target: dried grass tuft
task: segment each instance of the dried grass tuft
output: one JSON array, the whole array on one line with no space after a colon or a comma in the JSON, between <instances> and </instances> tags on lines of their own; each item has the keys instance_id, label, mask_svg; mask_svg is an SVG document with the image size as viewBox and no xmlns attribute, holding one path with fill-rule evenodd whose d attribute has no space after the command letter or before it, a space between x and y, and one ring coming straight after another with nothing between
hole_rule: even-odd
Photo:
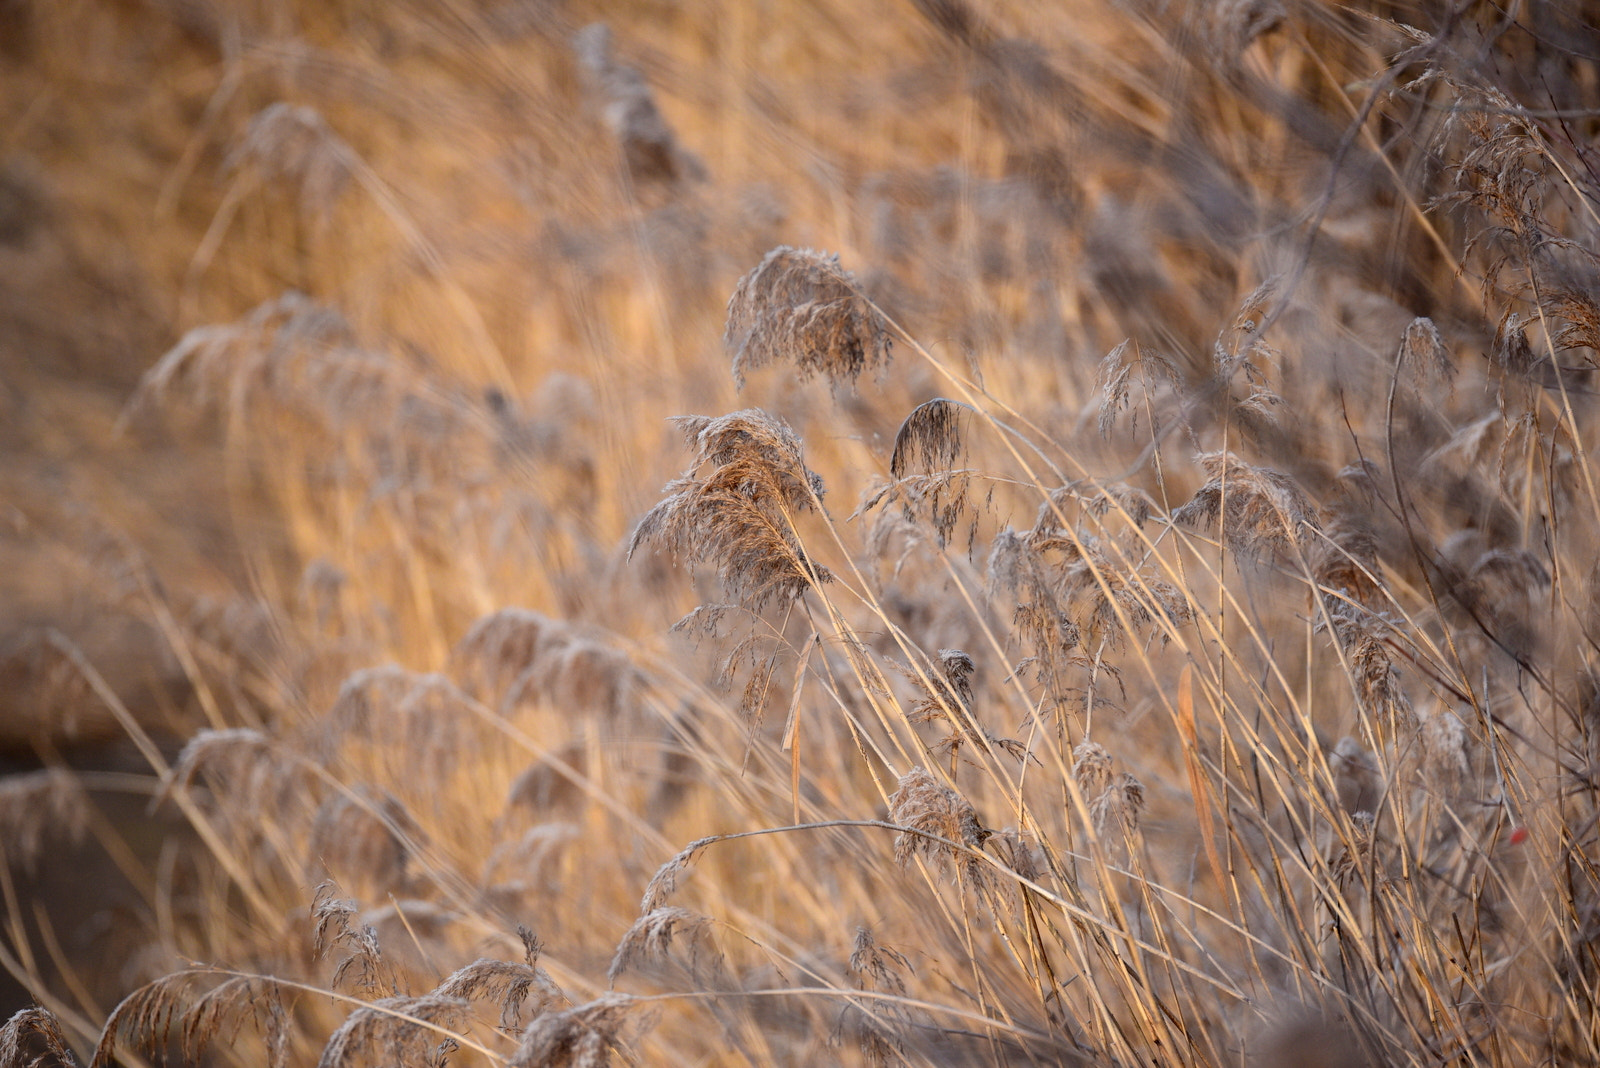
<instances>
[{"instance_id":1,"label":"dried grass tuft","mask_svg":"<svg viewBox=\"0 0 1600 1068\"><path fill-rule=\"evenodd\" d=\"M151 1053L171 1046L176 1037L179 1050L190 1063L202 1062L208 1049L221 1042L232 1048L244 1023L252 1022L264 1039L268 1068L283 1068L288 1062L291 1025L280 982L269 976L222 974L204 968L183 970L157 979L128 995L108 1017L91 1062L91 1068L104 1068L116 1062L115 1054L121 1044ZM209 989L190 999L193 987L209 985Z\"/></svg>"},{"instance_id":2,"label":"dried grass tuft","mask_svg":"<svg viewBox=\"0 0 1600 1068\"><path fill-rule=\"evenodd\" d=\"M507 607L478 620L452 652L452 662L468 685L484 700L496 701L503 715L527 700L546 700L569 713L592 712L615 718L631 709L644 676L625 653L585 629L526 609Z\"/></svg>"},{"instance_id":3,"label":"dried grass tuft","mask_svg":"<svg viewBox=\"0 0 1600 1068\"><path fill-rule=\"evenodd\" d=\"M903 995L907 992L903 973L915 972L905 955L892 947L877 942L871 929L865 925L857 927L851 955L848 963L850 972L857 976L863 988Z\"/></svg>"},{"instance_id":4,"label":"dried grass tuft","mask_svg":"<svg viewBox=\"0 0 1600 1068\"><path fill-rule=\"evenodd\" d=\"M326 867L331 878L349 883L356 880L375 889L397 889L406 882L411 851L407 843L422 832L405 807L390 791L368 784L357 784L348 791L333 794L320 805L312 822L309 849L310 858Z\"/></svg>"},{"instance_id":5,"label":"dried grass tuft","mask_svg":"<svg viewBox=\"0 0 1600 1068\"><path fill-rule=\"evenodd\" d=\"M1352 737L1341 738L1328 758L1339 807L1351 816L1361 812L1376 813L1383 791L1383 782L1375 756Z\"/></svg>"},{"instance_id":6,"label":"dried grass tuft","mask_svg":"<svg viewBox=\"0 0 1600 1068\"><path fill-rule=\"evenodd\" d=\"M1087 807L1089 822L1097 838L1109 845L1126 846L1138 832L1145 801L1143 784L1131 773L1114 774L1112 756L1105 746L1086 739L1074 748L1072 774ZM1030 855L1026 862L1033 863Z\"/></svg>"},{"instance_id":7,"label":"dried grass tuft","mask_svg":"<svg viewBox=\"0 0 1600 1068\"><path fill-rule=\"evenodd\" d=\"M1131 773L1125 772L1120 775L1090 803L1090 819L1099 838L1114 840L1129 840L1138 832L1145 801L1143 784Z\"/></svg>"},{"instance_id":8,"label":"dried grass tuft","mask_svg":"<svg viewBox=\"0 0 1600 1068\"><path fill-rule=\"evenodd\" d=\"M855 1031L856 1042L868 1064L877 1066L902 1063L904 1044L901 1037L910 1020L904 1009L892 1002L875 1004L850 1004L843 1010L835 1030L837 1036L848 1029ZM858 988L899 996L907 994L903 974L915 971L905 955L892 947L877 942L870 928L858 925L848 966Z\"/></svg>"},{"instance_id":9,"label":"dried grass tuft","mask_svg":"<svg viewBox=\"0 0 1600 1068\"><path fill-rule=\"evenodd\" d=\"M928 676L933 688L924 688L924 694L907 714L915 722L924 722L932 719L947 718L957 725L964 723L973 706L973 690L971 678L976 668L970 655L960 649L943 649L938 652L937 671ZM907 674L914 678L915 674L907 670Z\"/></svg>"},{"instance_id":10,"label":"dried grass tuft","mask_svg":"<svg viewBox=\"0 0 1600 1068\"><path fill-rule=\"evenodd\" d=\"M452 664L457 674L472 691L485 699L503 693L525 672L544 659L548 645L562 643L564 625L539 612L519 607L506 607L479 618L452 651Z\"/></svg>"},{"instance_id":11,"label":"dried grass tuft","mask_svg":"<svg viewBox=\"0 0 1600 1068\"><path fill-rule=\"evenodd\" d=\"M284 179L297 184L301 208L325 221L360 163L351 147L331 129L323 116L313 107L279 102L266 107L252 119L243 138L231 153L226 165L231 168L250 169L261 182Z\"/></svg>"},{"instance_id":12,"label":"dried grass tuft","mask_svg":"<svg viewBox=\"0 0 1600 1068\"><path fill-rule=\"evenodd\" d=\"M1114 779L1112 758L1110 752L1101 744L1086 740L1077 745L1073 753L1072 775L1086 804L1091 804L1112 787Z\"/></svg>"},{"instance_id":13,"label":"dried grass tuft","mask_svg":"<svg viewBox=\"0 0 1600 1068\"><path fill-rule=\"evenodd\" d=\"M1141 385L1148 404L1160 385L1174 390L1182 385L1182 377L1172 361L1158 353L1148 352L1130 338L1116 345L1100 362L1097 373L1097 384L1102 396L1098 412L1098 427L1101 435L1109 435L1120 412L1128 407L1130 388L1136 382ZM1151 433L1159 436L1163 429L1159 419L1153 415ZM1135 408L1133 420L1135 430L1139 410Z\"/></svg>"},{"instance_id":14,"label":"dried grass tuft","mask_svg":"<svg viewBox=\"0 0 1600 1068\"><path fill-rule=\"evenodd\" d=\"M1455 365L1438 329L1430 318L1417 317L1407 326L1401 342L1399 361L1402 368L1420 383L1431 379L1448 384L1454 383L1456 372Z\"/></svg>"},{"instance_id":15,"label":"dried grass tuft","mask_svg":"<svg viewBox=\"0 0 1600 1068\"><path fill-rule=\"evenodd\" d=\"M836 389L847 383L853 388L863 371L887 364L893 345L886 320L865 295L853 274L839 266L838 256L780 245L769 252L757 267L743 277L729 300L724 345L733 358L733 378L742 387L748 372L771 363L793 363L804 380L822 373Z\"/></svg>"},{"instance_id":16,"label":"dried grass tuft","mask_svg":"<svg viewBox=\"0 0 1600 1068\"><path fill-rule=\"evenodd\" d=\"M1419 733L1422 746L1422 771L1425 783L1431 791L1447 799L1453 799L1459 795L1470 781L1471 769L1466 725L1454 711L1444 707L1438 707L1422 721Z\"/></svg>"},{"instance_id":17,"label":"dried grass tuft","mask_svg":"<svg viewBox=\"0 0 1600 1068\"><path fill-rule=\"evenodd\" d=\"M915 408L897 430L890 466L892 480L866 496L855 514L866 513L886 501L898 500L907 523L913 522L919 512L925 511L934 528L939 546L947 544L967 507L970 472L958 467L965 447L961 419L962 404L937 397ZM977 535L975 517L968 542Z\"/></svg>"},{"instance_id":18,"label":"dried grass tuft","mask_svg":"<svg viewBox=\"0 0 1600 1068\"><path fill-rule=\"evenodd\" d=\"M944 398L935 398L918 406L903 421L896 434L890 465L891 477L898 479L912 473L937 473L949 471L958 464L964 450L964 440L961 423L961 413L964 406Z\"/></svg>"},{"instance_id":19,"label":"dried grass tuft","mask_svg":"<svg viewBox=\"0 0 1600 1068\"><path fill-rule=\"evenodd\" d=\"M908 668L901 668L922 690L921 697L906 711L910 722L947 721L950 726L950 735L940 744L940 748L955 753L966 740L986 750L993 740L975 718L971 677L976 669L972 658L962 649L939 650L936 669L925 674L927 682Z\"/></svg>"}]
</instances>

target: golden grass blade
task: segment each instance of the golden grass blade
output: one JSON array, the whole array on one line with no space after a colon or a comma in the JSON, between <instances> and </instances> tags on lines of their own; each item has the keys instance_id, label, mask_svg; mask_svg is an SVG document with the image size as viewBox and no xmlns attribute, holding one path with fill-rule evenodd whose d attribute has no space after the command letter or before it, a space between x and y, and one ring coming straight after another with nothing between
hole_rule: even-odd
<instances>
[{"instance_id":1,"label":"golden grass blade","mask_svg":"<svg viewBox=\"0 0 1600 1068\"><path fill-rule=\"evenodd\" d=\"M1200 742L1197 726L1194 702L1193 665L1185 664L1179 676L1177 699L1178 724L1184 746L1185 758L1199 833L1210 866L1219 887L1227 885L1228 877L1217 846L1215 830L1215 817L1211 802L1207 777L1202 764Z\"/></svg>"}]
</instances>

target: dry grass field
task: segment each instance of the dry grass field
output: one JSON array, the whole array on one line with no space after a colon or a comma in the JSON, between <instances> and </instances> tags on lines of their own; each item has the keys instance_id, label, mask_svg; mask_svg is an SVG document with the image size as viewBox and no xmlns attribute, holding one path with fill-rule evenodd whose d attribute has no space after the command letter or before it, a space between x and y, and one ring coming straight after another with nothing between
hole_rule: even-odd
<instances>
[{"instance_id":1,"label":"dry grass field","mask_svg":"<svg viewBox=\"0 0 1600 1068\"><path fill-rule=\"evenodd\" d=\"M1600 6L1580 0L613 0L0 0L0 1021L0 1065L544 1066L671 1065L1495 1066L1600 1064L1600 363Z\"/></svg>"}]
</instances>

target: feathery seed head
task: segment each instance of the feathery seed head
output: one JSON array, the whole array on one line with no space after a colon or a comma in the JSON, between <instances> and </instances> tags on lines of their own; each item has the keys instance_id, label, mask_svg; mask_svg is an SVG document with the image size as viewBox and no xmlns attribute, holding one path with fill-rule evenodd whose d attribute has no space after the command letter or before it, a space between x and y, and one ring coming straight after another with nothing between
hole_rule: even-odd
<instances>
[{"instance_id":1,"label":"feathery seed head","mask_svg":"<svg viewBox=\"0 0 1600 1068\"><path fill-rule=\"evenodd\" d=\"M741 279L729 301L724 346L732 356L734 381L742 386L749 371L771 363L794 363L803 379L824 373L836 389L847 382L853 387L863 371L889 362L892 343L886 320L865 295L853 274L839 266L838 256L781 246L770 251L758 266Z\"/></svg>"},{"instance_id":2,"label":"feathery seed head","mask_svg":"<svg viewBox=\"0 0 1600 1068\"><path fill-rule=\"evenodd\" d=\"M921 855L945 864L955 862L965 870L972 870L977 860L945 843L923 836L929 834L975 848L980 847L990 834L982 825L972 805L953 789L938 782L920 766L915 766L899 779L897 788L889 799L890 821L923 834L901 833L895 839L896 861L905 866L914 856Z\"/></svg>"}]
</instances>

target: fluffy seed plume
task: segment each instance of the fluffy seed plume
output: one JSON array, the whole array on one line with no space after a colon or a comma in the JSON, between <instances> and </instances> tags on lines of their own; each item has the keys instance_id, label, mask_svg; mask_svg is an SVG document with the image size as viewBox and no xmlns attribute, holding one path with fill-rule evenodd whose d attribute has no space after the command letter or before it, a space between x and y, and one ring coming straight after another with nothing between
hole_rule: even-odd
<instances>
[{"instance_id":1,"label":"fluffy seed plume","mask_svg":"<svg viewBox=\"0 0 1600 1068\"><path fill-rule=\"evenodd\" d=\"M1447 384L1453 383L1456 370L1450 354L1434 322L1427 317L1417 317L1407 326L1401 342L1399 360L1403 371L1419 382L1429 379L1440 380Z\"/></svg>"},{"instance_id":2,"label":"fluffy seed plume","mask_svg":"<svg viewBox=\"0 0 1600 1068\"><path fill-rule=\"evenodd\" d=\"M410 851L406 841L421 832L402 803L389 791L366 784L355 784L348 793L341 792L328 797L318 809L312 822L309 853L312 860L326 866L330 877L379 891L400 886L406 878Z\"/></svg>"},{"instance_id":3,"label":"fluffy seed plume","mask_svg":"<svg viewBox=\"0 0 1600 1068\"><path fill-rule=\"evenodd\" d=\"M717 418L694 416L676 420L695 453L694 467L666 487L666 498L640 520L629 543L630 556L647 542L666 548L683 562L714 564L725 591L745 606L756 610L772 599L793 600L815 584L831 580L831 572L808 558L793 529L793 516L818 504L824 491L820 478L804 466L800 438L781 420L756 408Z\"/></svg>"},{"instance_id":4,"label":"fluffy seed plume","mask_svg":"<svg viewBox=\"0 0 1600 1068\"><path fill-rule=\"evenodd\" d=\"M857 514L871 510L885 500L897 500L908 523L921 513L931 520L941 547L947 543L967 506L970 472L959 467L965 447L961 422L961 404L937 397L915 408L898 429L890 462L891 481L869 496Z\"/></svg>"},{"instance_id":5,"label":"fluffy seed plume","mask_svg":"<svg viewBox=\"0 0 1600 1068\"><path fill-rule=\"evenodd\" d=\"M253 1023L264 1040L267 1068L285 1068L288 1062L290 1023L279 982L272 977L222 973L208 968L193 968L166 975L133 991L114 1009L105 1024L90 1063L90 1068L113 1065L118 1047L125 1045L152 1055L162 1049L181 1051L183 1063L207 1063L206 1052L224 1039L228 1045L246 1023ZM25 1065L43 1067L43 1061L13 1061L4 1057L4 1038L0 1035L0 1066Z\"/></svg>"},{"instance_id":6,"label":"fluffy seed plume","mask_svg":"<svg viewBox=\"0 0 1600 1068\"><path fill-rule=\"evenodd\" d=\"M988 562L988 577L992 591L1008 591L1016 596L1015 617L1020 628L1034 640L1041 656L1052 656L1081 644L1092 651L1120 646L1129 627L1139 631L1160 620L1175 625L1190 619L1193 611L1183 591L1171 583L1130 566L1131 552L1112 539L1101 539L1084 530L1067 531L1056 517L1064 491L1057 490L1040 510L1034 529L1018 532L1004 531L995 537ZM1171 632L1162 628L1159 635L1166 641Z\"/></svg>"},{"instance_id":7,"label":"fluffy seed plume","mask_svg":"<svg viewBox=\"0 0 1600 1068\"><path fill-rule=\"evenodd\" d=\"M892 947L878 943L869 927L858 925L849 962L849 970L856 975L863 989L872 989L904 995L906 988L902 973L914 971L905 955Z\"/></svg>"},{"instance_id":8,"label":"fluffy seed plume","mask_svg":"<svg viewBox=\"0 0 1600 1068\"><path fill-rule=\"evenodd\" d=\"M611 1062L611 1054L621 1043L621 1032L634 999L623 994L607 993L593 1001L562 1012L545 1014L531 1024L519 1048L507 1063L512 1068L606 1068Z\"/></svg>"},{"instance_id":9,"label":"fluffy seed plume","mask_svg":"<svg viewBox=\"0 0 1600 1068\"><path fill-rule=\"evenodd\" d=\"M494 1002L500 1010L499 1026L508 1030L522 1027L523 1008L532 997L532 1011L535 1016L558 1009L568 1003L565 995L544 970L532 964L481 958L449 975L433 992L432 996L473 1001L482 1000Z\"/></svg>"},{"instance_id":10,"label":"fluffy seed plume","mask_svg":"<svg viewBox=\"0 0 1600 1068\"><path fill-rule=\"evenodd\" d=\"M1423 753L1422 770L1428 787L1447 798L1454 797L1468 781L1471 766L1468 754L1468 734L1462 719L1454 711L1441 707L1423 720L1420 731Z\"/></svg>"},{"instance_id":11,"label":"fluffy seed plume","mask_svg":"<svg viewBox=\"0 0 1600 1068\"><path fill-rule=\"evenodd\" d=\"M921 697L906 713L911 722L948 721L951 732L935 747L934 752L949 752L953 764L963 744L970 742L985 752L996 745L1017 759L1027 758L1026 745L1014 739L996 737L974 718L972 676L976 668L970 654L958 649L945 649L938 652L937 670L926 674L926 682L908 669L903 669L922 689Z\"/></svg>"},{"instance_id":12,"label":"fluffy seed plume","mask_svg":"<svg viewBox=\"0 0 1600 1068\"><path fill-rule=\"evenodd\" d=\"M925 836L931 835L974 848L980 848L990 834L982 825L972 804L954 790L938 782L920 766L915 766L899 779L897 788L889 799L891 821L909 829L895 838L896 861L903 866L915 856L922 855L943 864L956 863L965 872L975 872L977 860L950 845Z\"/></svg>"},{"instance_id":13,"label":"fluffy seed plume","mask_svg":"<svg viewBox=\"0 0 1600 1068\"><path fill-rule=\"evenodd\" d=\"M742 388L747 372L771 363L793 362L803 380L824 373L836 389L847 382L853 387L864 370L881 366L889 361L892 344L886 320L865 295L853 274L840 266L837 255L780 246L770 251L758 266L742 278L730 299L723 344L733 359L733 377Z\"/></svg>"},{"instance_id":14,"label":"fluffy seed plume","mask_svg":"<svg viewBox=\"0 0 1600 1068\"><path fill-rule=\"evenodd\" d=\"M971 677L976 667L969 654L961 649L939 650L938 659L939 672L928 675L932 688L925 688L922 696L909 711L907 716L914 722L924 722L936 719L949 718L959 725L963 723L963 714L971 710L973 695Z\"/></svg>"},{"instance_id":15,"label":"fluffy seed plume","mask_svg":"<svg viewBox=\"0 0 1600 1068\"><path fill-rule=\"evenodd\" d=\"M857 1044L868 1065L889 1065L903 1063L903 1044L899 1038L910 1021L904 1011L889 1001L871 1010L861 1005L848 1005L842 1014L835 1035L836 1039L854 1030ZM869 927L858 926L848 965L858 988L903 996L907 989L901 972L912 972L909 960L900 952L876 941Z\"/></svg>"},{"instance_id":16,"label":"fluffy seed plume","mask_svg":"<svg viewBox=\"0 0 1600 1068\"><path fill-rule=\"evenodd\" d=\"M66 1041L58 1020L47 1010L36 1006L19 1010L0 1027L0 1064L12 1068L43 1068L53 1065L77 1068L78 1062Z\"/></svg>"},{"instance_id":17,"label":"fluffy seed plume","mask_svg":"<svg viewBox=\"0 0 1600 1068\"><path fill-rule=\"evenodd\" d=\"M301 208L325 220L360 163L350 146L330 128L323 116L312 107L278 102L262 110L251 121L244 137L229 156L227 167L253 169L262 181L281 179L297 184Z\"/></svg>"},{"instance_id":18,"label":"fluffy seed plume","mask_svg":"<svg viewBox=\"0 0 1600 1068\"><path fill-rule=\"evenodd\" d=\"M1382 795L1383 784L1374 755L1365 749L1355 738L1345 737L1338 743L1328 759L1339 804L1346 813L1353 815L1359 812L1375 812Z\"/></svg>"},{"instance_id":19,"label":"fluffy seed plume","mask_svg":"<svg viewBox=\"0 0 1600 1068\"><path fill-rule=\"evenodd\" d=\"M1086 804L1091 804L1113 785L1112 759L1108 750L1097 742L1083 741L1074 750L1073 777Z\"/></svg>"},{"instance_id":20,"label":"fluffy seed plume","mask_svg":"<svg viewBox=\"0 0 1600 1068\"><path fill-rule=\"evenodd\" d=\"M1188 502L1173 512L1173 522L1209 527L1221 516L1222 535L1230 550L1239 555L1253 558L1289 550L1300 542L1303 532L1321 527L1313 504L1290 476L1275 470L1243 463L1230 453L1213 452L1196 457L1209 479Z\"/></svg>"},{"instance_id":21,"label":"fluffy seed plume","mask_svg":"<svg viewBox=\"0 0 1600 1068\"><path fill-rule=\"evenodd\" d=\"M1326 510L1322 537L1317 539L1310 554L1313 577L1318 585L1335 592L1323 599L1336 634L1348 646L1366 613L1384 610L1388 596L1382 584L1374 516L1376 467L1370 460L1344 468L1338 475L1339 494Z\"/></svg>"},{"instance_id":22,"label":"fluffy seed plume","mask_svg":"<svg viewBox=\"0 0 1600 1068\"><path fill-rule=\"evenodd\" d=\"M335 969L331 984L337 989L349 976L355 976L351 988L368 997L384 997L394 993L398 985L394 967L382 954L374 926L353 923L359 909L357 902L336 898L333 884L325 883L317 888L311 911L314 927L313 949L318 957L326 956L337 946L347 953Z\"/></svg>"},{"instance_id":23,"label":"fluffy seed plume","mask_svg":"<svg viewBox=\"0 0 1600 1068\"><path fill-rule=\"evenodd\" d=\"M1142 385L1148 399L1159 382L1176 388L1182 379L1171 361L1158 353L1147 352L1130 338L1115 346L1100 363L1097 374L1097 384L1102 394L1097 420L1100 433L1107 436L1115 424L1119 412L1128 406L1131 385L1136 381ZM1138 408L1134 408L1133 425L1137 426Z\"/></svg>"},{"instance_id":24,"label":"fluffy seed plume","mask_svg":"<svg viewBox=\"0 0 1600 1068\"><path fill-rule=\"evenodd\" d=\"M1412 717L1412 706L1382 636L1369 626L1361 628L1350 657L1351 669L1362 706L1369 715L1380 716L1392 723L1409 723Z\"/></svg>"},{"instance_id":25,"label":"fluffy seed plume","mask_svg":"<svg viewBox=\"0 0 1600 1068\"><path fill-rule=\"evenodd\" d=\"M441 1036L459 1029L466 1021L470 1008L470 1001L431 994L418 998L392 997L380 999L353 1011L330 1037L318 1062L318 1068L344 1068L348 1065L377 1062L396 1064L421 1063L438 1046Z\"/></svg>"},{"instance_id":26,"label":"fluffy seed plume","mask_svg":"<svg viewBox=\"0 0 1600 1068\"><path fill-rule=\"evenodd\" d=\"M1104 839L1108 837L1126 839L1138 831L1144 804L1144 789L1142 783L1130 773L1123 772L1090 805L1090 816L1096 835Z\"/></svg>"},{"instance_id":27,"label":"fluffy seed plume","mask_svg":"<svg viewBox=\"0 0 1600 1068\"><path fill-rule=\"evenodd\" d=\"M648 884L642 898L639 911L644 916L659 910L666 900L675 891L679 877L705 847L715 841L716 836L695 840L659 868Z\"/></svg>"},{"instance_id":28,"label":"fluffy seed plume","mask_svg":"<svg viewBox=\"0 0 1600 1068\"><path fill-rule=\"evenodd\" d=\"M915 472L934 473L947 471L959 464L964 448L960 416L963 405L943 398L935 398L918 406L906 418L897 431L890 466L891 476L898 479Z\"/></svg>"},{"instance_id":29,"label":"fluffy seed plume","mask_svg":"<svg viewBox=\"0 0 1600 1068\"><path fill-rule=\"evenodd\" d=\"M709 935L711 920L706 916L681 907L665 906L638 918L620 941L607 973L607 980L613 983L631 966L640 961L665 962L675 938L689 945L691 974L700 975L703 952L708 957L712 971L720 968L721 957Z\"/></svg>"}]
</instances>

